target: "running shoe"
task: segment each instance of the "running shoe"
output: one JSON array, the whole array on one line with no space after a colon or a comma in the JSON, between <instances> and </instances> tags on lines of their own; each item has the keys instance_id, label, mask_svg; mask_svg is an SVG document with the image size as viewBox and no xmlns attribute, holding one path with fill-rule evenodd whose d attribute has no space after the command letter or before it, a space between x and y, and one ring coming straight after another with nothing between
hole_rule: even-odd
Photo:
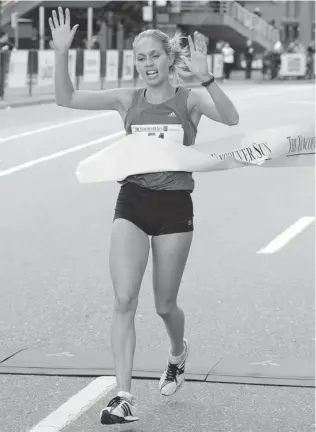
<instances>
[{"instance_id":1,"label":"running shoe","mask_svg":"<svg viewBox=\"0 0 316 432\"><path fill-rule=\"evenodd\" d=\"M100 416L101 424L105 425L116 424L130 423L139 420L139 418L135 417L136 412L136 408L126 399L124 397L116 396L109 403L107 407L103 409Z\"/></svg>"},{"instance_id":2,"label":"running shoe","mask_svg":"<svg viewBox=\"0 0 316 432\"><path fill-rule=\"evenodd\" d=\"M183 383L185 379L185 367L186 361L188 357L189 351L189 343L187 339L184 339L185 351L185 355L183 360L178 364L172 364L168 358L167 364L164 373L163 373L159 382L159 389L161 394L165 396L170 396L174 394L180 387Z\"/></svg>"}]
</instances>

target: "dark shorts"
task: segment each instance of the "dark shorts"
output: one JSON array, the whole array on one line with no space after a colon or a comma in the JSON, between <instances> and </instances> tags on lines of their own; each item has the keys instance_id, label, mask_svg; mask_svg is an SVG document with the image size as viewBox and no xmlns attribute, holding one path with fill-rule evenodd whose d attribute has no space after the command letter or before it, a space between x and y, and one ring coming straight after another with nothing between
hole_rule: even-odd
<instances>
[{"instance_id":1,"label":"dark shorts","mask_svg":"<svg viewBox=\"0 0 316 432\"><path fill-rule=\"evenodd\" d=\"M115 211L114 219L123 218L133 223L148 235L153 236L193 231L193 205L190 192L179 190L152 190L133 183L127 183L121 187L117 200Z\"/></svg>"}]
</instances>

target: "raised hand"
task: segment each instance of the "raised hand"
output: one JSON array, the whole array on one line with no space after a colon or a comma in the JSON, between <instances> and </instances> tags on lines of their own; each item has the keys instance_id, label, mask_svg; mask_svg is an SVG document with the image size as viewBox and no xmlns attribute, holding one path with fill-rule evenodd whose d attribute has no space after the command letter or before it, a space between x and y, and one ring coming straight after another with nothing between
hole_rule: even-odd
<instances>
[{"instance_id":1,"label":"raised hand","mask_svg":"<svg viewBox=\"0 0 316 432\"><path fill-rule=\"evenodd\" d=\"M188 39L190 50L190 60L186 59L186 63L188 68L202 81L205 81L213 75L209 71L207 60L207 46L204 40L202 35L195 31L194 36L194 43L190 35Z\"/></svg>"},{"instance_id":2,"label":"raised hand","mask_svg":"<svg viewBox=\"0 0 316 432\"><path fill-rule=\"evenodd\" d=\"M70 25L70 12L68 8L65 11L65 18L62 7L58 7L59 21L55 9L52 13L52 18L49 18L49 23L52 34L52 38L54 47L56 51L64 52L69 50L75 34L79 25L75 25L71 30Z\"/></svg>"}]
</instances>

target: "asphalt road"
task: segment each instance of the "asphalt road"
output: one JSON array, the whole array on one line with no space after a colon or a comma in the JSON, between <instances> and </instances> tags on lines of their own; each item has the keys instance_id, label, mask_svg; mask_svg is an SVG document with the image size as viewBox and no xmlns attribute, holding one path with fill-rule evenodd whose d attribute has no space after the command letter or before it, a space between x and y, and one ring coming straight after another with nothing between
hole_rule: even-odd
<instances>
[{"instance_id":1,"label":"asphalt road","mask_svg":"<svg viewBox=\"0 0 316 432\"><path fill-rule=\"evenodd\" d=\"M108 266L109 240L115 200L120 187L116 184L79 185L74 174L79 161L105 146L101 143L81 146L122 130L123 125L117 113L71 111L51 104L0 111L0 347L11 349L58 346L62 351L70 347L90 348L110 345L110 330L113 296ZM193 197L195 208L195 235L179 297L179 304L186 313L186 337L190 338L193 356L203 356L204 350L211 349L216 356L228 355L313 359L315 346L314 316L315 300L315 224L310 225L276 253L261 255L256 253L300 218L315 215L315 174L312 168L244 169L195 175L196 187ZM140 422L131 426L111 427L111 430L135 431L264 432L310 432L314 430L314 389L188 383L173 399L161 398L157 390L158 381L134 380L133 387L139 407ZM221 146L247 132L314 120L314 88L306 84L258 87L251 85L226 89L240 112L240 125L230 128L203 118L197 140L218 139ZM93 380L89 379L0 375L0 432L27 432ZM150 260L142 286L136 321L137 333L137 349L145 353L152 347L168 350L169 346L163 323L155 314L151 286L151 264ZM113 390L67 427L64 432L105 430L98 420L99 411L114 394ZM56 432L56 428L41 428L41 432Z\"/></svg>"}]
</instances>

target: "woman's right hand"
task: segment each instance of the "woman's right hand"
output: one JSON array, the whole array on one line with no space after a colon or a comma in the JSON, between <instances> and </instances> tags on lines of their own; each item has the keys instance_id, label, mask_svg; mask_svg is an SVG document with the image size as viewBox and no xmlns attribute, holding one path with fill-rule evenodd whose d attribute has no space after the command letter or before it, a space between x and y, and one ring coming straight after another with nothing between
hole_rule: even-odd
<instances>
[{"instance_id":1,"label":"woman's right hand","mask_svg":"<svg viewBox=\"0 0 316 432\"><path fill-rule=\"evenodd\" d=\"M70 25L70 12L68 8L66 9L65 18L64 16L62 7L58 7L59 17L59 21L55 9L52 13L52 18L49 18L49 23L51 30L52 34L52 38L55 50L60 52L64 52L68 51L70 47L74 37L76 31L79 25L75 25L71 30Z\"/></svg>"}]
</instances>

